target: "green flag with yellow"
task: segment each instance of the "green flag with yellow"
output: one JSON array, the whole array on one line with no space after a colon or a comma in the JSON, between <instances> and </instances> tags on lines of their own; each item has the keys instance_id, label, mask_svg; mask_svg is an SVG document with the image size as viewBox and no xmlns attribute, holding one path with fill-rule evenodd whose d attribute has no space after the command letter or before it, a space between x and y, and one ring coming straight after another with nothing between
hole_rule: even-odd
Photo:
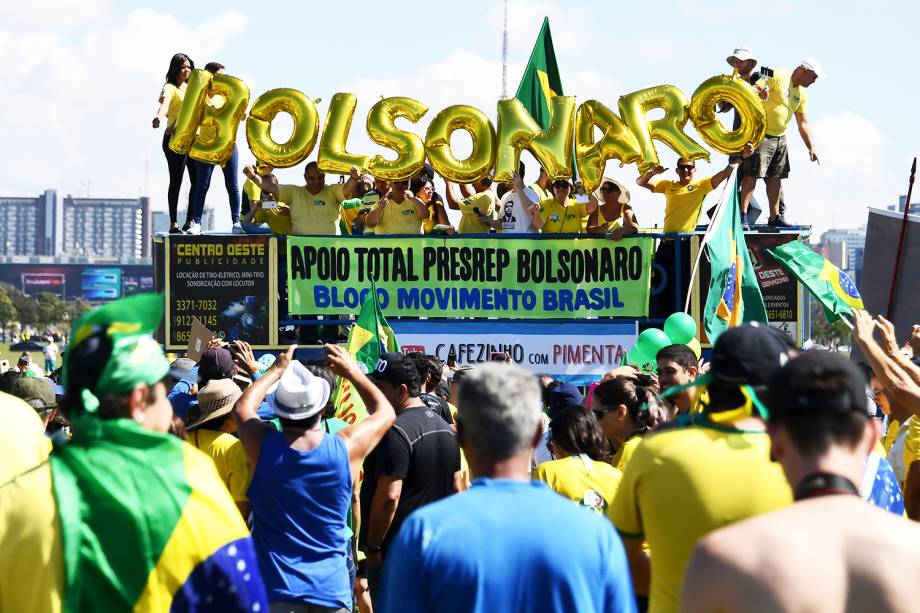
<instances>
[{"instance_id":1,"label":"green flag with yellow","mask_svg":"<svg viewBox=\"0 0 920 613\"><path fill-rule=\"evenodd\" d=\"M515 96L521 102L541 128L545 130L550 127L550 120L549 101L552 96L563 95L562 84L555 56L548 18L544 18L544 21Z\"/></svg>"},{"instance_id":2,"label":"green flag with yellow","mask_svg":"<svg viewBox=\"0 0 920 613\"><path fill-rule=\"evenodd\" d=\"M367 293L358 316L350 331L346 346L347 351L353 356L365 373L374 371L381 354L385 352L399 352L399 347L395 334L386 321L377 300L376 286L372 283L372 287ZM347 379L339 378L335 399L335 416L351 424L357 423L367 416L366 408L359 394L358 395Z\"/></svg>"},{"instance_id":3,"label":"green flag with yellow","mask_svg":"<svg viewBox=\"0 0 920 613\"><path fill-rule=\"evenodd\" d=\"M833 322L845 315L852 316L854 310L861 310L865 308L856 285L848 275L822 256L800 241L792 241L767 251L791 274L822 304L828 321Z\"/></svg>"}]
</instances>

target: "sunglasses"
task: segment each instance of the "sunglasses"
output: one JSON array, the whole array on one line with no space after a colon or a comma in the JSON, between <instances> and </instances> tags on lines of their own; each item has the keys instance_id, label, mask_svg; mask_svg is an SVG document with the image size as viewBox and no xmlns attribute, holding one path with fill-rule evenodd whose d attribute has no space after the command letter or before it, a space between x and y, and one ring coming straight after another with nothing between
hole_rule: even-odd
<instances>
[{"instance_id":1,"label":"sunglasses","mask_svg":"<svg viewBox=\"0 0 920 613\"><path fill-rule=\"evenodd\" d=\"M567 182L556 182L552 184L553 188L561 188L566 189L570 187L569 183Z\"/></svg>"},{"instance_id":2,"label":"sunglasses","mask_svg":"<svg viewBox=\"0 0 920 613\"><path fill-rule=\"evenodd\" d=\"M613 191L620 191L617 187L612 185L608 186L605 185L600 188L601 193L602 192Z\"/></svg>"},{"instance_id":3,"label":"sunglasses","mask_svg":"<svg viewBox=\"0 0 920 613\"><path fill-rule=\"evenodd\" d=\"M680 164L678 165L677 166L677 170L681 171L680 170L688 172L695 170L695 166L691 165Z\"/></svg>"}]
</instances>

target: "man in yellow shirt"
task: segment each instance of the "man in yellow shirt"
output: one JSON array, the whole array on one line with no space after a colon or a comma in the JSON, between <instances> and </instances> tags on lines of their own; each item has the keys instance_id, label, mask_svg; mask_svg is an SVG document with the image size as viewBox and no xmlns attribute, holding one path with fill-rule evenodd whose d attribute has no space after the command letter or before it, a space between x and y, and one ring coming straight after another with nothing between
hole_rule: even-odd
<instances>
[{"instance_id":1,"label":"man in yellow shirt","mask_svg":"<svg viewBox=\"0 0 920 613\"><path fill-rule=\"evenodd\" d=\"M325 174L319 170L316 162L311 162L306 165L304 174L305 186L264 184L252 166L244 167L244 174L262 190L268 192L276 199L287 203L290 209L293 235L336 235L338 231L339 209L342 201L354 196L355 188L360 177L359 169L353 167L350 172L350 178L345 184L325 185Z\"/></svg>"},{"instance_id":2,"label":"man in yellow shirt","mask_svg":"<svg viewBox=\"0 0 920 613\"><path fill-rule=\"evenodd\" d=\"M290 209L285 203L275 201L273 207L268 208L265 201L274 201L273 196L267 191L258 190L260 195L251 202L251 207L243 219L243 229L248 234L263 234L268 233L282 235L291 235L292 226ZM271 183L277 187L277 179L273 173L269 172L260 175L263 184Z\"/></svg>"},{"instance_id":3,"label":"man in yellow shirt","mask_svg":"<svg viewBox=\"0 0 920 613\"><path fill-rule=\"evenodd\" d=\"M365 222L367 226L373 228L376 235L400 234L420 235L422 222L428 219L429 213L427 208L409 189L409 181L395 181L390 184L390 190L378 202L372 211L368 213Z\"/></svg>"},{"instance_id":4,"label":"man in yellow shirt","mask_svg":"<svg viewBox=\"0 0 920 613\"><path fill-rule=\"evenodd\" d=\"M732 164L727 165L722 171L708 178L695 179L696 163L679 157L676 169L678 181L664 180L651 182L652 178L668 170L659 165L637 178L636 184L653 192L665 195L665 212L663 228L664 233L688 233L695 229L705 196L720 185L732 173ZM654 260L668 276L662 279L657 266L653 268L652 288L656 287L665 282L672 286L652 295L650 299L650 316L663 318L682 307L689 287L690 265L689 238L661 239ZM679 286L674 283L678 263L676 254L678 241L681 249Z\"/></svg>"},{"instance_id":5,"label":"man in yellow shirt","mask_svg":"<svg viewBox=\"0 0 920 613\"><path fill-rule=\"evenodd\" d=\"M497 206L497 196L491 189L492 181L491 177L485 177L470 185L461 185L460 190L464 197L458 201L454 193L452 182L445 180L445 191L447 203L450 209L461 211L462 217L458 227L458 234L488 234L491 228L489 221L493 219Z\"/></svg>"},{"instance_id":6,"label":"man in yellow shirt","mask_svg":"<svg viewBox=\"0 0 920 613\"><path fill-rule=\"evenodd\" d=\"M736 521L783 507L793 502L791 492L780 466L770 461L770 441L762 420L753 413L754 394L764 394L767 383L788 357L786 348L777 337L762 326L744 325L727 331L720 336L713 350L711 373L707 379L710 402L704 413L681 416L674 426L646 435L625 467L618 490L608 514L622 536L637 593L650 593L649 612L677 611L685 570L693 547L703 535ZM650 558L642 549L643 540L647 540L651 553Z\"/></svg>"},{"instance_id":7,"label":"man in yellow shirt","mask_svg":"<svg viewBox=\"0 0 920 613\"><path fill-rule=\"evenodd\" d=\"M55 503L51 472L48 456L50 445L41 419L33 408L18 398L0 392L0 575L3 579L0 588L0 611L29 611L41 613L56 613L63 609L64 564L61 546L60 520Z\"/></svg>"},{"instance_id":8,"label":"man in yellow shirt","mask_svg":"<svg viewBox=\"0 0 920 613\"><path fill-rule=\"evenodd\" d=\"M777 69L768 75L762 68L764 75L758 84L769 92L764 104L767 118L766 135L755 154L745 160L740 170L742 178L740 200L742 215L746 214L758 178L765 179L770 211L768 225L776 227L787 227L791 225L779 215L779 206L782 180L788 177L790 167L788 157L786 133L790 120L795 117L799 132L808 150L811 161L818 162L806 114L807 108L807 95L805 90L819 78L826 76L817 60L808 57L793 70Z\"/></svg>"},{"instance_id":9,"label":"man in yellow shirt","mask_svg":"<svg viewBox=\"0 0 920 613\"><path fill-rule=\"evenodd\" d=\"M566 179L558 179L552 182L553 197L541 201L539 213L533 217L533 227L539 229L544 234L558 234L569 233L580 234L585 233L585 222L589 214L588 204L579 202L570 197L572 190L572 185ZM521 196L525 199L530 199L526 191Z\"/></svg>"}]
</instances>

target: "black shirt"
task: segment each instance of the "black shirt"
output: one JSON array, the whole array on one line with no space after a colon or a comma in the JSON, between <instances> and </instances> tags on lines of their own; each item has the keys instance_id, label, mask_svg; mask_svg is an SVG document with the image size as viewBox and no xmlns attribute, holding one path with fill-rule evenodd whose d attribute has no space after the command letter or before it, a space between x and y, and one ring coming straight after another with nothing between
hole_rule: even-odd
<instances>
[{"instance_id":1,"label":"black shirt","mask_svg":"<svg viewBox=\"0 0 920 613\"><path fill-rule=\"evenodd\" d=\"M434 411L449 424L453 424L454 422L450 409L446 401L441 398L430 393L423 393L418 397L427 406Z\"/></svg>"},{"instance_id":2,"label":"black shirt","mask_svg":"<svg viewBox=\"0 0 920 613\"><path fill-rule=\"evenodd\" d=\"M371 507L380 476L391 476L402 480L402 490L393 521L381 545L384 552L395 537L403 521L415 510L429 503L446 497L454 492L453 474L460 469L459 449L454 431L438 414L426 406L409 408L398 414L395 423L363 463L364 477L360 495L361 515L362 519L359 538L362 549L366 543L368 526L371 522Z\"/></svg>"}]
</instances>

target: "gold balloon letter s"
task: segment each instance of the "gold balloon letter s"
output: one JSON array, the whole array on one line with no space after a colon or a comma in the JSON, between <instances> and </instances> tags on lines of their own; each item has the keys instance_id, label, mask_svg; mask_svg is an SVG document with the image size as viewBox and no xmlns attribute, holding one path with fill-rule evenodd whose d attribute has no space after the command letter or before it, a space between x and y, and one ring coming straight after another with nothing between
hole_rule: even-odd
<instances>
[{"instance_id":1,"label":"gold balloon letter s","mask_svg":"<svg viewBox=\"0 0 920 613\"><path fill-rule=\"evenodd\" d=\"M367 118L367 132L373 142L398 152L396 160L391 161L378 154L368 162L368 171L375 177L390 181L396 181L409 179L418 174L424 165L425 149L421 138L414 134L400 130L395 126L394 121L397 117L405 117L414 123L420 120L428 110L427 106L413 99L404 97L393 97L380 100L371 109Z\"/></svg>"}]
</instances>

